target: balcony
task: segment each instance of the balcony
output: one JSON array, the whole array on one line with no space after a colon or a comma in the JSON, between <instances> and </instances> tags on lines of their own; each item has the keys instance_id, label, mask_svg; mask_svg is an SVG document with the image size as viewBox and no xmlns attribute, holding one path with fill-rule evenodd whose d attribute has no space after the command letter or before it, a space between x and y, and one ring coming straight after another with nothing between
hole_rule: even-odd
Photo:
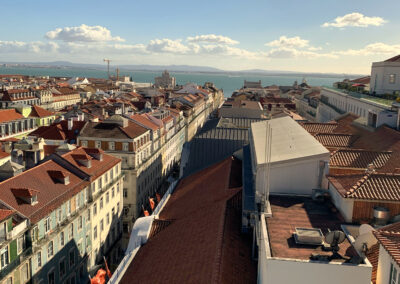
<instances>
[{"instance_id":1,"label":"balcony","mask_svg":"<svg viewBox=\"0 0 400 284\"><path fill-rule=\"evenodd\" d=\"M8 264L7 266L0 271L0 280L4 279L4 278L24 261L26 257L32 254L32 249L33 248L29 247L23 251L20 255L18 255L16 259Z\"/></svg>"}]
</instances>

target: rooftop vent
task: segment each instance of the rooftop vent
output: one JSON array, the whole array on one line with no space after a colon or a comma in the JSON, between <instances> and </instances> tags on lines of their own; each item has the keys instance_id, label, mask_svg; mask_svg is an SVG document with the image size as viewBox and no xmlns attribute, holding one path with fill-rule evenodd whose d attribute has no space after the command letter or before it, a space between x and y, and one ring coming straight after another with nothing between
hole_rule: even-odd
<instances>
[{"instance_id":1,"label":"rooftop vent","mask_svg":"<svg viewBox=\"0 0 400 284\"><path fill-rule=\"evenodd\" d=\"M84 149L87 154L88 154L93 158L97 160L102 161L103 159L103 151L99 150L101 149L95 148L86 148Z\"/></svg>"},{"instance_id":2,"label":"rooftop vent","mask_svg":"<svg viewBox=\"0 0 400 284\"><path fill-rule=\"evenodd\" d=\"M50 171L48 172L51 178L56 181L65 185L68 185L70 182L70 175L68 172L56 170L54 171Z\"/></svg>"},{"instance_id":3,"label":"rooftop vent","mask_svg":"<svg viewBox=\"0 0 400 284\"><path fill-rule=\"evenodd\" d=\"M77 155L73 155L73 157L79 164L88 168L91 168L91 157L85 154L81 154Z\"/></svg>"},{"instance_id":4,"label":"rooftop vent","mask_svg":"<svg viewBox=\"0 0 400 284\"><path fill-rule=\"evenodd\" d=\"M296 227L295 230L294 236L296 244L315 245L322 245L323 241L323 235L321 229L317 228L302 228Z\"/></svg>"},{"instance_id":5,"label":"rooftop vent","mask_svg":"<svg viewBox=\"0 0 400 284\"><path fill-rule=\"evenodd\" d=\"M39 191L37 190L32 189L28 188L12 188L11 190L14 196L19 199L29 204L34 205L38 202L37 199L37 195Z\"/></svg>"}]
</instances>

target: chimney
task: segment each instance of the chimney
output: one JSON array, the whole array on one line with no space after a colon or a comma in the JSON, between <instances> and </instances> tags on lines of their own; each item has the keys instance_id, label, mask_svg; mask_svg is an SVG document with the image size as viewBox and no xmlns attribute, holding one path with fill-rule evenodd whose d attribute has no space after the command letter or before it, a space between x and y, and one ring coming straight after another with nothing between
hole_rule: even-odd
<instances>
[{"instance_id":1,"label":"chimney","mask_svg":"<svg viewBox=\"0 0 400 284\"><path fill-rule=\"evenodd\" d=\"M73 118L69 118L68 121L68 130L72 130L73 126Z\"/></svg>"}]
</instances>

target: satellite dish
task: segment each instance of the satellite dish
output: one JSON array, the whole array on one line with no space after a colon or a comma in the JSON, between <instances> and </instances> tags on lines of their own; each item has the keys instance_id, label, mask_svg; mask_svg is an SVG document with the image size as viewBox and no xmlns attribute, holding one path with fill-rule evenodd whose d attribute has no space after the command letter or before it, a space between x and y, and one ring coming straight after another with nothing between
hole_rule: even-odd
<instances>
[{"instance_id":1,"label":"satellite dish","mask_svg":"<svg viewBox=\"0 0 400 284\"><path fill-rule=\"evenodd\" d=\"M343 231L337 230L334 231L331 231L325 235L325 242L329 244L330 244L331 250L333 254L328 258L331 259L343 259L343 257L337 253L340 250L339 245L341 243L346 239L346 236Z\"/></svg>"},{"instance_id":2,"label":"satellite dish","mask_svg":"<svg viewBox=\"0 0 400 284\"><path fill-rule=\"evenodd\" d=\"M367 224L362 224L359 228L359 235L362 235L369 232L375 231L375 230L371 225Z\"/></svg>"},{"instance_id":3,"label":"satellite dish","mask_svg":"<svg viewBox=\"0 0 400 284\"><path fill-rule=\"evenodd\" d=\"M367 253L365 252L378 242L377 241L377 240L373 234L372 231L368 231L364 233L359 235L356 239L353 246L358 252L363 253Z\"/></svg>"},{"instance_id":4,"label":"satellite dish","mask_svg":"<svg viewBox=\"0 0 400 284\"><path fill-rule=\"evenodd\" d=\"M329 232L325 236L325 242L331 245L332 247L336 245L336 246L344 241L346 237L344 233L344 232L337 230Z\"/></svg>"}]
</instances>

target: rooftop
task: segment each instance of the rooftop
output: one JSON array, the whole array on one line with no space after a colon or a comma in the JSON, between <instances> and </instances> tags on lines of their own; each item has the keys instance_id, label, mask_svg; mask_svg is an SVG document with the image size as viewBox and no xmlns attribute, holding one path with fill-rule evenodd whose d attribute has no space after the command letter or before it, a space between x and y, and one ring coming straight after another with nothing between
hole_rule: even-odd
<instances>
[{"instance_id":1,"label":"rooftop","mask_svg":"<svg viewBox=\"0 0 400 284\"><path fill-rule=\"evenodd\" d=\"M283 117L254 123L251 126L251 133L254 144L255 153L257 164L266 164L266 141L267 125L271 127L272 136L271 147L271 163L297 159L307 157L321 155L325 155L330 152L309 133L295 121L289 117Z\"/></svg>"},{"instance_id":2,"label":"rooftop","mask_svg":"<svg viewBox=\"0 0 400 284\"><path fill-rule=\"evenodd\" d=\"M112 137L116 139L132 139L143 134L148 130L139 124L132 121L128 121L128 126L123 127L116 123L102 122L88 122L85 127L81 130L80 136L85 137L90 137L107 138Z\"/></svg>"},{"instance_id":3,"label":"rooftop","mask_svg":"<svg viewBox=\"0 0 400 284\"><path fill-rule=\"evenodd\" d=\"M397 264L398 265L400 265L399 242L400 244L400 222L399 222L392 224L382 227L376 231L373 232L378 241L389 254L392 258Z\"/></svg>"},{"instance_id":4,"label":"rooftop","mask_svg":"<svg viewBox=\"0 0 400 284\"><path fill-rule=\"evenodd\" d=\"M267 228L269 235L269 239L272 257L306 260L310 259L311 254L315 253L328 256L332 255L332 252L322 250L322 245L301 245L296 243L293 234L296 228L320 228L324 236L328 231L341 230L341 225L344 221L341 215L337 212L332 204L328 203L317 203L310 198L302 197L296 197L270 196L270 202L272 213L272 217L266 218ZM346 259L348 259L357 254L347 239L339 245L340 249L338 253ZM331 261L343 262L347 260L339 259L335 259Z\"/></svg>"},{"instance_id":5,"label":"rooftop","mask_svg":"<svg viewBox=\"0 0 400 284\"><path fill-rule=\"evenodd\" d=\"M389 201L400 202L400 174L387 174L371 173L373 174L358 175L360 174L348 175L332 175L328 177L329 181L333 184L336 189L343 197L348 198L372 200Z\"/></svg>"},{"instance_id":6,"label":"rooftop","mask_svg":"<svg viewBox=\"0 0 400 284\"><path fill-rule=\"evenodd\" d=\"M392 152L384 151L386 152L380 152L364 150L354 149L340 149L332 154L330 161L330 167L343 167L361 169L366 169L369 164L373 164L375 168L379 169L383 167L389 160L391 156Z\"/></svg>"},{"instance_id":7,"label":"rooftop","mask_svg":"<svg viewBox=\"0 0 400 284\"><path fill-rule=\"evenodd\" d=\"M251 240L240 234L241 217L240 210L241 187L230 187L232 183L237 186L237 182L230 182L230 177L240 176L241 169L237 170L234 166L235 161L230 157L180 181L160 215L160 220L169 221L162 228L151 235L147 243L141 247L127 270L121 283L143 283L147 282L162 283L256 283L257 275L257 264L251 260ZM153 226L157 225L159 221L156 221Z\"/></svg>"}]
</instances>

